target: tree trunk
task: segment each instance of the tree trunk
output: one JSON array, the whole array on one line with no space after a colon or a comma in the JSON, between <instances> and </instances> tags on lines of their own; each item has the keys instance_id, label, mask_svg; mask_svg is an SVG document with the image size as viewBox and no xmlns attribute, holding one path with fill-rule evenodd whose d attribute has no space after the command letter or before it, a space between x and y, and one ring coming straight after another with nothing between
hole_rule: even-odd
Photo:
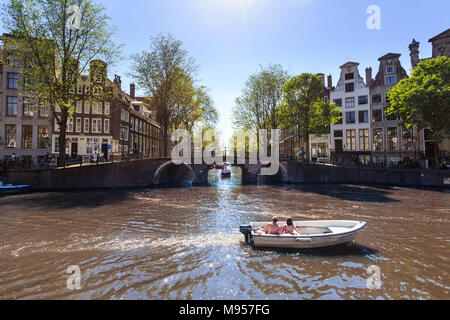
<instances>
[{"instance_id":1,"label":"tree trunk","mask_svg":"<svg viewBox=\"0 0 450 320\"><path fill-rule=\"evenodd\" d=\"M168 133L167 126L165 125L162 126L163 130L163 157L166 158L168 157Z\"/></svg>"},{"instance_id":2,"label":"tree trunk","mask_svg":"<svg viewBox=\"0 0 450 320\"><path fill-rule=\"evenodd\" d=\"M62 110L60 120L62 121L59 123L60 127L59 144L59 151L58 166L60 167L64 167L66 162L66 141L67 121L67 111Z\"/></svg>"},{"instance_id":3,"label":"tree trunk","mask_svg":"<svg viewBox=\"0 0 450 320\"><path fill-rule=\"evenodd\" d=\"M437 141L435 141L435 169L439 170L440 169L440 165L439 148L439 142Z\"/></svg>"},{"instance_id":4,"label":"tree trunk","mask_svg":"<svg viewBox=\"0 0 450 320\"><path fill-rule=\"evenodd\" d=\"M305 135L304 146L304 151L305 149L304 153L306 161L306 162L310 162L310 158L309 141L309 135L307 134Z\"/></svg>"}]
</instances>

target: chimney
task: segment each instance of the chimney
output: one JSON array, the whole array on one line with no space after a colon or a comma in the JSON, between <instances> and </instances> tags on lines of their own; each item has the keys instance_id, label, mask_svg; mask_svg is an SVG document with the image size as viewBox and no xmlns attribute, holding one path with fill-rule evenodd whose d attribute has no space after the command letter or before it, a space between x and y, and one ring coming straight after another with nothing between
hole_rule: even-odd
<instances>
[{"instance_id":1,"label":"chimney","mask_svg":"<svg viewBox=\"0 0 450 320\"><path fill-rule=\"evenodd\" d=\"M134 83L130 84L130 97L134 99L135 97L135 92L136 88Z\"/></svg>"},{"instance_id":2,"label":"chimney","mask_svg":"<svg viewBox=\"0 0 450 320\"><path fill-rule=\"evenodd\" d=\"M367 86L371 85L372 81L373 81L372 74L372 68L370 67L365 69L366 75L366 84Z\"/></svg>"},{"instance_id":3,"label":"chimney","mask_svg":"<svg viewBox=\"0 0 450 320\"><path fill-rule=\"evenodd\" d=\"M419 54L420 53L419 51L420 43L413 39L412 43L409 46L411 61L411 71L413 71L420 61Z\"/></svg>"},{"instance_id":4,"label":"chimney","mask_svg":"<svg viewBox=\"0 0 450 320\"><path fill-rule=\"evenodd\" d=\"M117 75L115 75L114 84L121 89L121 77Z\"/></svg>"},{"instance_id":5,"label":"chimney","mask_svg":"<svg viewBox=\"0 0 450 320\"><path fill-rule=\"evenodd\" d=\"M332 87L332 75L329 75L327 79L328 82L327 87L329 89L333 88Z\"/></svg>"}]
</instances>

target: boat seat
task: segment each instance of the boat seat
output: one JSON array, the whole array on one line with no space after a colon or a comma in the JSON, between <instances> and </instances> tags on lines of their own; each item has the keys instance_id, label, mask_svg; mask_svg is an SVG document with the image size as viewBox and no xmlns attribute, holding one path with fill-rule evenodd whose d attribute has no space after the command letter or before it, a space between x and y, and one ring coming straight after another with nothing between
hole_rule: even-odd
<instances>
[{"instance_id":1,"label":"boat seat","mask_svg":"<svg viewBox=\"0 0 450 320\"><path fill-rule=\"evenodd\" d=\"M327 228L333 233L339 233L346 232L350 230L350 228L346 227L333 227L331 226Z\"/></svg>"}]
</instances>

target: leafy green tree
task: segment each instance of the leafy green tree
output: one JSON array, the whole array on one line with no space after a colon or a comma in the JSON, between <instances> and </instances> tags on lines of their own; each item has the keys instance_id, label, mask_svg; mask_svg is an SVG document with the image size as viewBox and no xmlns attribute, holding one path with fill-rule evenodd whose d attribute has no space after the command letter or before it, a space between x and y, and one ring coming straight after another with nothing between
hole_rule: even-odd
<instances>
[{"instance_id":1,"label":"leafy green tree","mask_svg":"<svg viewBox=\"0 0 450 320\"><path fill-rule=\"evenodd\" d=\"M433 138L435 147L435 165L439 168L439 143L450 135L450 59L445 56L421 61L414 70L412 76L399 82L388 94L390 105L386 111L386 115L396 117L401 120L404 126L408 129L414 127L419 130L429 128L433 134Z\"/></svg>"},{"instance_id":2,"label":"leafy green tree","mask_svg":"<svg viewBox=\"0 0 450 320\"><path fill-rule=\"evenodd\" d=\"M101 60L109 64L113 63L119 56L121 48L112 41L115 31L109 24L110 19L105 13L105 8L89 0L10 0L2 6L3 26L9 34L3 37L3 46L6 63L19 68L24 78L24 90L29 98L36 102L39 108L50 107L60 128L59 143L59 165L64 165L66 156L66 133L67 119L71 117L75 107L71 102L74 98L73 90L91 63ZM103 80L90 89L103 94L107 93L106 85L107 81ZM61 110L60 116L56 111L58 106Z\"/></svg>"},{"instance_id":3,"label":"leafy green tree","mask_svg":"<svg viewBox=\"0 0 450 320\"><path fill-rule=\"evenodd\" d=\"M267 66L260 66L260 70L251 76L243 88L241 97L236 99L236 103L233 109L233 124L235 129L248 130L256 130L258 133L260 129L267 129L270 133L270 129L278 129L280 125L279 112L279 105L281 104L283 95L283 86L289 77L288 73L283 68L281 65L269 65Z\"/></svg>"},{"instance_id":4,"label":"leafy green tree","mask_svg":"<svg viewBox=\"0 0 450 320\"><path fill-rule=\"evenodd\" d=\"M205 87L196 85L195 74L198 68L194 60L183 47L182 42L174 39L171 35L160 35L151 39L150 49L132 56L132 70L131 75L150 98L148 99L150 108L154 110L158 121L162 125L163 135L164 156L168 157L169 132L181 128L192 131L195 125L203 122L210 126L219 120L212 100Z\"/></svg>"},{"instance_id":5,"label":"leafy green tree","mask_svg":"<svg viewBox=\"0 0 450 320\"><path fill-rule=\"evenodd\" d=\"M323 81L319 76L308 73L303 73L288 80L283 87L283 102L280 106L280 120L282 129L297 131L300 139L304 144L303 149L305 153L305 158L309 159L309 134L325 134L330 132L330 123L336 123L340 118L340 110L335 104L323 102Z\"/></svg>"}]
</instances>

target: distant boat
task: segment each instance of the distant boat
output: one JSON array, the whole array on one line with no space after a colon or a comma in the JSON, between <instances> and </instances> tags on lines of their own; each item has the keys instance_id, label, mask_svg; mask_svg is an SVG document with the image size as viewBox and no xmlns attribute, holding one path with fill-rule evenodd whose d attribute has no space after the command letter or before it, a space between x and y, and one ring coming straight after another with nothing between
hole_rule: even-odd
<instances>
[{"instance_id":1,"label":"distant boat","mask_svg":"<svg viewBox=\"0 0 450 320\"><path fill-rule=\"evenodd\" d=\"M18 193L27 192L31 190L31 186L27 185L16 185L8 184L6 185L1 182L0 183L0 194L7 194Z\"/></svg>"},{"instance_id":2,"label":"distant boat","mask_svg":"<svg viewBox=\"0 0 450 320\"><path fill-rule=\"evenodd\" d=\"M271 235L265 234L261 231L270 223L252 223L249 225L244 225L240 227L240 232L244 234L247 243L255 247L268 248L288 248L295 249L318 248L334 246L351 242L355 239L361 230L366 226L366 222L350 221L331 221L306 221L294 222L294 224L301 233L301 235L293 235L289 234L279 235ZM279 223L279 227L283 227L286 223Z\"/></svg>"},{"instance_id":3,"label":"distant boat","mask_svg":"<svg viewBox=\"0 0 450 320\"><path fill-rule=\"evenodd\" d=\"M231 177L231 171L226 167L222 170L221 175L222 178L227 178Z\"/></svg>"}]
</instances>

